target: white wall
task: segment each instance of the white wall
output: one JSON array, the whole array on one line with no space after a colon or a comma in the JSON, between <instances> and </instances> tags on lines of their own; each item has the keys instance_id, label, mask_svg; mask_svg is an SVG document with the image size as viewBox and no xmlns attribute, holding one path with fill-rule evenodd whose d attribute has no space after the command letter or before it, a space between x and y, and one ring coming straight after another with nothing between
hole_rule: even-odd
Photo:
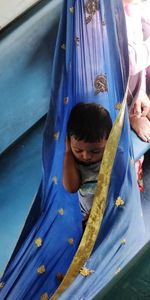
<instances>
[{"instance_id":1,"label":"white wall","mask_svg":"<svg viewBox=\"0 0 150 300\"><path fill-rule=\"evenodd\" d=\"M4 28L5 26L21 14L29 8L35 4L42 1L43 0L0 0L0 29Z\"/></svg>"}]
</instances>

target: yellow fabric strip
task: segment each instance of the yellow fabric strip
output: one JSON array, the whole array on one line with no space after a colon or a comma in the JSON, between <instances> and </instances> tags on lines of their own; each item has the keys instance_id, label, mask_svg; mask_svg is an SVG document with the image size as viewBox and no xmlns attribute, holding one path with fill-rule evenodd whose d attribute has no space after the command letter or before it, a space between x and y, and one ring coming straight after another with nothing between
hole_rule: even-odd
<instances>
[{"instance_id":1,"label":"yellow fabric strip","mask_svg":"<svg viewBox=\"0 0 150 300\"><path fill-rule=\"evenodd\" d=\"M104 153L99 174L98 179L96 190L92 207L90 215L83 236L76 253L68 270L62 282L56 291L50 299L53 300L57 299L69 286L74 280L77 276L85 263L90 256L96 241L100 228L102 221L105 208L108 191L111 175L112 170L117 149L122 129L123 125L125 109L127 96L128 84L125 94L120 111L116 119L108 140Z\"/></svg>"}]
</instances>

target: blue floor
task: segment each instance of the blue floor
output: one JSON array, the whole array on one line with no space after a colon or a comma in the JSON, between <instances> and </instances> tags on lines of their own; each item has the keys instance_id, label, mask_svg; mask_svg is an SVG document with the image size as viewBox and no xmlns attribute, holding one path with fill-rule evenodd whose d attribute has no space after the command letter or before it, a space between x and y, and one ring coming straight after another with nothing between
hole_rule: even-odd
<instances>
[{"instance_id":1,"label":"blue floor","mask_svg":"<svg viewBox=\"0 0 150 300\"><path fill-rule=\"evenodd\" d=\"M35 194L38 188L41 176L41 157L42 137L44 122L42 119L38 124L11 149L0 157L0 168L1 172L0 183L0 255L0 275L1 275L7 262L9 259L20 233ZM149 185L150 177L150 151L145 155L144 168L144 180L145 190L142 196L142 204L147 234L147 238L150 239L150 183Z\"/></svg>"}]
</instances>

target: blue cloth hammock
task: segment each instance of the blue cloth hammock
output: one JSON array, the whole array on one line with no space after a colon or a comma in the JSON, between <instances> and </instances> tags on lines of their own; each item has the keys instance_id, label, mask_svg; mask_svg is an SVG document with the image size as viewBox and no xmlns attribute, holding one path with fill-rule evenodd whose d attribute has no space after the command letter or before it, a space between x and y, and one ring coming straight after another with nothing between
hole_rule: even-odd
<instances>
[{"instance_id":1,"label":"blue cloth hammock","mask_svg":"<svg viewBox=\"0 0 150 300\"><path fill-rule=\"evenodd\" d=\"M43 146L43 172L42 181L21 235L10 261L7 266L0 283L0 299L38 300L55 299L91 299L114 277L144 244L144 228L139 195L132 156L132 147L130 137L130 129L124 97L128 76L128 57L125 24L121 0L64 0L58 35L54 61L53 78L50 105L45 128ZM69 114L73 106L79 102L94 102L102 104L110 112L114 126L106 147L98 181L96 194L90 217L84 235L82 229L82 220L77 193L71 194L65 191L62 183L63 163L65 148L66 127Z\"/></svg>"}]
</instances>

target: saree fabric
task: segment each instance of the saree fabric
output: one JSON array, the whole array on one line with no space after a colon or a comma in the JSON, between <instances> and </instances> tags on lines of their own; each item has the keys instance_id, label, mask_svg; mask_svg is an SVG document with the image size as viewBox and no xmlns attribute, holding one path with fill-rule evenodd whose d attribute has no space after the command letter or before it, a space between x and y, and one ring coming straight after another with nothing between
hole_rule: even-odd
<instances>
[{"instance_id":1,"label":"saree fabric","mask_svg":"<svg viewBox=\"0 0 150 300\"><path fill-rule=\"evenodd\" d=\"M125 104L126 100L124 96L127 85L128 73L128 58L126 32L122 4L120 0L64 0L56 47L53 71L53 78L50 105L44 133L43 146L43 169L42 180L38 192L28 216L22 233L12 256L4 272L0 285L0 299L38 300L55 299L92 299L123 267L144 244L144 226L140 202L140 197L137 185L133 160L127 109ZM64 188L62 182L63 164L65 148L66 127L71 108L79 102L94 102L99 103L109 110L114 125L107 144L101 166L94 202L85 232L82 231L82 220L77 193L69 194Z\"/></svg>"}]
</instances>

